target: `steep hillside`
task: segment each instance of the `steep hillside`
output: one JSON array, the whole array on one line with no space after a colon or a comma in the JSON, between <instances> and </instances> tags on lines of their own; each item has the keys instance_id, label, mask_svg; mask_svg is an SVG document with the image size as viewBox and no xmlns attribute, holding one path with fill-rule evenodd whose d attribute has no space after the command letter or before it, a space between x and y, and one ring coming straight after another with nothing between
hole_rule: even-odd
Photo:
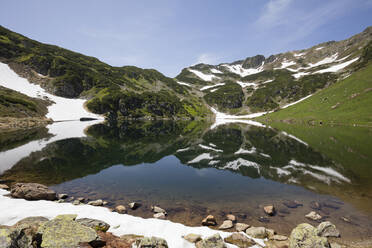
<instances>
[{"instance_id":1,"label":"steep hillside","mask_svg":"<svg viewBox=\"0 0 372 248\"><path fill-rule=\"evenodd\" d=\"M311 97L293 106L259 117L260 121L278 121L278 120L290 122L306 122L339 123L360 124L372 126L372 41L364 49L360 58L354 65L355 72L348 77L315 94Z\"/></svg>"},{"instance_id":2,"label":"steep hillside","mask_svg":"<svg viewBox=\"0 0 372 248\"><path fill-rule=\"evenodd\" d=\"M259 55L235 62L216 65L199 64L184 69L176 78L179 84L186 86L200 96L204 97L208 104L222 111L241 114L273 110L291 102L296 101L336 82L358 69L355 65L362 53L364 48L372 39L372 26L361 33L342 41L334 41L323 43L307 49L272 55L267 58ZM231 97L221 97L226 90Z\"/></svg>"},{"instance_id":3,"label":"steep hillside","mask_svg":"<svg viewBox=\"0 0 372 248\"><path fill-rule=\"evenodd\" d=\"M44 44L27 38L0 26L0 61L7 64L20 75L27 78L31 81L39 84L48 91L55 95L70 98L84 97L90 99L87 106L94 113L109 115L112 120L118 117L153 118L159 117L164 118L190 118L207 116L210 112L204 105L202 100L190 94L184 86L177 84L175 80L167 77L152 69L141 69L133 66L115 67L110 66L94 58L70 51L56 46Z\"/></svg>"}]
</instances>

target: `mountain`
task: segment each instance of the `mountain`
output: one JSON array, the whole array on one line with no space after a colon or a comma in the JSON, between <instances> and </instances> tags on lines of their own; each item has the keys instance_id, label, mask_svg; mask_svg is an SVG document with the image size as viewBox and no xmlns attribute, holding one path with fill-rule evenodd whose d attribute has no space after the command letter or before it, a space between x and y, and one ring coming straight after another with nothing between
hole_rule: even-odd
<instances>
[{"instance_id":1,"label":"mountain","mask_svg":"<svg viewBox=\"0 0 372 248\"><path fill-rule=\"evenodd\" d=\"M186 68L175 78L170 78L153 69L143 69L132 66L114 67L104 63L95 58L87 56L58 47L37 42L0 26L0 62L6 64L18 74L30 82L39 84L42 88L53 95L69 98L79 98L88 99L85 106L93 113L104 115L111 123L127 119L194 119L211 117L215 110L232 114L246 114L278 110L284 106L302 99L340 81L367 66L372 38L372 27L367 28L363 32L343 41L332 41L323 43L307 49L287 52L266 57L259 55L230 63L225 63L217 65L199 64ZM5 82L6 87L12 82Z\"/></svg>"},{"instance_id":2,"label":"mountain","mask_svg":"<svg viewBox=\"0 0 372 248\"><path fill-rule=\"evenodd\" d=\"M141 118L141 117L184 118L206 117L210 112L203 103L203 100L190 94L186 87L178 84L174 79L167 77L154 69L143 69L132 66L113 67L102 62L95 58L76 53L56 46L44 44L30 39L0 26L0 62L8 64L16 73L26 78L31 82L36 83L54 95L69 98L81 98L90 99L85 106L91 111L98 114L104 114L114 120L124 117Z\"/></svg>"},{"instance_id":3,"label":"mountain","mask_svg":"<svg viewBox=\"0 0 372 248\"><path fill-rule=\"evenodd\" d=\"M223 63L218 65L198 64L184 69L176 78L180 84L186 85L199 96L203 97L209 105L225 112L244 114L264 111L275 110L284 105L298 100L330 85L356 71L355 65L362 55L365 47L372 41L372 27L368 27L363 32L343 41L332 41L323 43L307 49L294 51L272 55L266 58L262 55L251 57L231 63Z\"/></svg>"}]
</instances>

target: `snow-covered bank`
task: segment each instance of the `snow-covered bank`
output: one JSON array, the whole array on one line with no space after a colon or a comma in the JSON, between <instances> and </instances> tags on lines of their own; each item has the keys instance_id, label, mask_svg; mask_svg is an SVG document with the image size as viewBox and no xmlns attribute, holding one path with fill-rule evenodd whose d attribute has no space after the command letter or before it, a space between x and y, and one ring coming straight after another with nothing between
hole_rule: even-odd
<instances>
[{"instance_id":1,"label":"snow-covered bank","mask_svg":"<svg viewBox=\"0 0 372 248\"><path fill-rule=\"evenodd\" d=\"M230 233L218 231L205 227L190 227L166 220L150 219L145 219L125 214L120 214L110 211L106 208L102 207L96 207L88 205L82 205L76 206L69 203L59 203L48 201L28 201L21 199L14 199L3 196L9 192L0 189L0 219L0 225L12 225L24 218L32 216L43 216L51 219L61 214L77 214L79 218L90 218L99 219L108 223L111 227L109 231L116 235L133 234L148 236L154 236L164 238L167 242L169 247L186 248L195 247L181 237L190 233L200 234L204 238L219 232L222 238L227 237ZM255 239L256 242L264 246L263 240ZM235 247L237 246L227 244L228 247Z\"/></svg>"},{"instance_id":2,"label":"snow-covered bank","mask_svg":"<svg viewBox=\"0 0 372 248\"><path fill-rule=\"evenodd\" d=\"M103 117L93 113L89 112L84 108L84 104L87 100L79 99L72 99L56 96L46 92L45 90L38 85L30 83L27 79L21 77L17 74L6 64L0 62L0 85L5 87L22 93L28 96L36 98L43 98L47 97L55 103L49 106L48 107L48 114L45 116L54 120L54 121L69 120L77 120L83 117L88 117L92 118L103 119Z\"/></svg>"},{"instance_id":3,"label":"snow-covered bank","mask_svg":"<svg viewBox=\"0 0 372 248\"><path fill-rule=\"evenodd\" d=\"M25 157L29 156L33 152L38 151L44 148L47 144L55 141L70 138L86 137L84 131L88 126L102 122L99 120L94 121L84 122L78 121L56 122L51 124L47 126L52 137L40 140L36 140L15 148L6 151L0 152L0 175L5 171L11 168L19 161Z\"/></svg>"}]
</instances>

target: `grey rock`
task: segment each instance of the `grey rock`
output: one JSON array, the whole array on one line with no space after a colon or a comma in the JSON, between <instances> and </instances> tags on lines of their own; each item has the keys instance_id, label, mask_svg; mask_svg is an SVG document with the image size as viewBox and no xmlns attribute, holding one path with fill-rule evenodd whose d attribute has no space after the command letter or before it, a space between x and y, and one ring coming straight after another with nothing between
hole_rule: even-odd
<instances>
[{"instance_id":1,"label":"grey rock","mask_svg":"<svg viewBox=\"0 0 372 248\"><path fill-rule=\"evenodd\" d=\"M236 223L235 227L238 232L245 232L247 228L248 229L250 226L250 225L243 223Z\"/></svg>"},{"instance_id":2,"label":"grey rock","mask_svg":"<svg viewBox=\"0 0 372 248\"><path fill-rule=\"evenodd\" d=\"M157 206L152 206L151 208L154 213L164 213L166 215L167 214L165 210Z\"/></svg>"},{"instance_id":3,"label":"grey rock","mask_svg":"<svg viewBox=\"0 0 372 248\"><path fill-rule=\"evenodd\" d=\"M0 228L0 247L3 248L16 248L20 247L25 248L33 248L32 242L33 240L32 234L31 236L26 235L24 229L18 228Z\"/></svg>"},{"instance_id":4,"label":"grey rock","mask_svg":"<svg viewBox=\"0 0 372 248\"><path fill-rule=\"evenodd\" d=\"M136 240L136 244L138 248L168 248L168 244L167 244L166 240L165 240L161 238L154 237L148 238L150 237L145 237Z\"/></svg>"},{"instance_id":5,"label":"grey rock","mask_svg":"<svg viewBox=\"0 0 372 248\"><path fill-rule=\"evenodd\" d=\"M251 227L246 230L246 234L250 236L251 237L256 238L260 238L262 239L267 237L267 235L266 228L262 227Z\"/></svg>"},{"instance_id":6,"label":"grey rock","mask_svg":"<svg viewBox=\"0 0 372 248\"><path fill-rule=\"evenodd\" d=\"M251 227L246 230L246 234L254 238L260 238L262 239L267 237L267 235L266 228L262 227Z\"/></svg>"},{"instance_id":7,"label":"grey rock","mask_svg":"<svg viewBox=\"0 0 372 248\"><path fill-rule=\"evenodd\" d=\"M136 202L132 202L128 204L129 208L133 210L134 210L140 207L142 205L140 203Z\"/></svg>"},{"instance_id":8,"label":"grey rock","mask_svg":"<svg viewBox=\"0 0 372 248\"><path fill-rule=\"evenodd\" d=\"M318 234L319 236L324 237L340 237L340 233L337 229L335 225L328 221L326 221L321 223L317 226Z\"/></svg>"},{"instance_id":9,"label":"grey rock","mask_svg":"<svg viewBox=\"0 0 372 248\"><path fill-rule=\"evenodd\" d=\"M229 214L226 216L227 220L230 220L235 223L237 220L236 216L232 214Z\"/></svg>"},{"instance_id":10,"label":"grey rock","mask_svg":"<svg viewBox=\"0 0 372 248\"><path fill-rule=\"evenodd\" d=\"M321 218L323 217L314 211L312 211L308 214L304 216L307 218L315 221L323 219Z\"/></svg>"},{"instance_id":11,"label":"grey rock","mask_svg":"<svg viewBox=\"0 0 372 248\"><path fill-rule=\"evenodd\" d=\"M82 219L77 219L76 222L80 223L80 224L91 228L97 231L101 231L106 232L110 227L111 226L107 223L103 221L95 219L85 218L80 218Z\"/></svg>"},{"instance_id":12,"label":"grey rock","mask_svg":"<svg viewBox=\"0 0 372 248\"><path fill-rule=\"evenodd\" d=\"M162 213L155 213L153 216L154 218L159 219L165 219L166 217L166 215L165 214L161 212Z\"/></svg>"},{"instance_id":13,"label":"grey rock","mask_svg":"<svg viewBox=\"0 0 372 248\"><path fill-rule=\"evenodd\" d=\"M115 207L115 211L121 214L127 213L126 207L122 205L119 205Z\"/></svg>"},{"instance_id":14,"label":"grey rock","mask_svg":"<svg viewBox=\"0 0 372 248\"><path fill-rule=\"evenodd\" d=\"M68 195L66 194L58 194L58 199L67 199L68 197Z\"/></svg>"},{"instance_id":15,"label":"grey rock","mask_svg":"<svg viewBox=\"0 0 372 248\"><path fill-rule=\"evenodd\" d=\"M88 205L97 206L103 206L103 200L99 199L97 200L88 202Z\"/></svg>"},{"instance_id":16,"label":"grey rock","mask_svg":"<svg viewBox=\"0 0 372 248\"><path fill-rule=\"evenodd\" d=\"M230 220L225 220L219 227L220 230L224 230L232 228L234 226L232 221Z\"/></svg>"},{"instance_id":17,"label":"grey rock","mask_svg":"<svg viewBox=\"0 0 372 248\"><path fill-rule=\"evenodd\" d=\"M35 183L15 183L11 188L11 196L15 198L22 198L28 200L54 200L57 198L55 192L44 185Z\"/></svg>"},{"instance_id":18,"label":"grey rock","mask_svg":"<svg viewBox=\"0 0 372 248\"><path fill-rule=\"evenodd\" d=\"M195 234L189 234L187 235L182 237L186 240L191 243L195 243L201 240L202 240L201 235Z\"/></svg>"},{"instance_id":19,"label":"grey rock","mask_svg":"<svg viewBox=\"0 0 372 248\"><path fill-rule=\"evenodd\" d=\"M327 238L318 236L318 229L309 224L305 223L299 225L295 228L292 231L289 238L289 248L330 248L330 246L327 240Z\"/></svg>"},{"instance_id":20,"label":"grey rock","mask_svg":"<svg viewBox=\"0 0 372 248\"><path fill-rule=\"evenodd\" d=\"M199 241L196 244L196 248L226 248L224 241L219 234L215 234L211 236L206 238L206 239Z\"/></svg>"}]
</instances>

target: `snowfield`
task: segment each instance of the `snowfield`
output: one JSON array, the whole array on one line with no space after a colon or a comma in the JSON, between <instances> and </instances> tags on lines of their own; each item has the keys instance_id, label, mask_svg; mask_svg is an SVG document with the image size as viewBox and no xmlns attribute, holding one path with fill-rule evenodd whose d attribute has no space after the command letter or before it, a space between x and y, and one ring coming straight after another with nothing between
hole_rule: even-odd
<instances>
[{"instance_id":1,"label":"snowfield","mask_svg":"<svg viewBox=\"0 0 372 248\"><path fill-rule=\"evenodd\" d=\"M99 119L103 119L103 117L89 112L84 108L84 104L87 100L79 99L70 99L57 96L48 93L42 88L38 85L30 83L27 79L21 77L17 74L6 64L0 62L0 85L5 87L22 93L28 96L36 98L47 98L53 101L54 103L48 107L48 114L45 116L54 120L54 121L71 120L78 120L82 117L87 117Z\"/></svg>"},{"instance_id":2,"label":"snowfield","mask_svg":"<svg viewBox=\"0 0 372 248\"><path fill-rule=\"evenodd\" d=\"M226 64L220 65L225 67L232 72L241 76L242 77L244 77L250 75L256 74L263 71L264 61L261 66L257 68L249 68L247 69L243 68L241 64L234 65L230 65Z\"/></svg>"},{"instance_id":3,"label":"snowfield","mask_svg":"<svg viewBox=\"0 0 372 248\"><path fill-rule=\"evenodd\" d=\"M223 239L231 234L227 232L218 231L205 227L190 227L177 223L172 222L168 220L161 220L152 218L146 219L125 214L120 214L115 212L111 212L108 208L83 205L76 206L69 203L58 203L50 201L27 201L23 199L14 199L3 196L10 192L0 189L0 225L12 225L24 218L32 216L42 216L51 219L61 214L77 214L78 218L89 218L98 219L107 222L111 226L108 231L118 236L129 234L143 235L149 237L153 236L162 238L166 240L169 247L186 248L191 248L195 245L188 242L181 237L191 233L202 235L205 238L214 234L219 233ZM260 245L265 246L263 240L259 239L253 239ZM227 247L232 248L237 246L227 244ZM251 246L255 248L260 246Z\"/></svg>"},{"instance_id":4,"label":"snowfield","mask_svg":"<svg viewBox=\"0 0 372 248\"><path fill-rule=\"evenodd\" d=\"M211 81L215 78L217 79L219 78L211 74L205 74L202 72L196 70L190 69L188 69L189 71L193 73L200 78L205 81Z\"/></svg>"}]
</instances>

